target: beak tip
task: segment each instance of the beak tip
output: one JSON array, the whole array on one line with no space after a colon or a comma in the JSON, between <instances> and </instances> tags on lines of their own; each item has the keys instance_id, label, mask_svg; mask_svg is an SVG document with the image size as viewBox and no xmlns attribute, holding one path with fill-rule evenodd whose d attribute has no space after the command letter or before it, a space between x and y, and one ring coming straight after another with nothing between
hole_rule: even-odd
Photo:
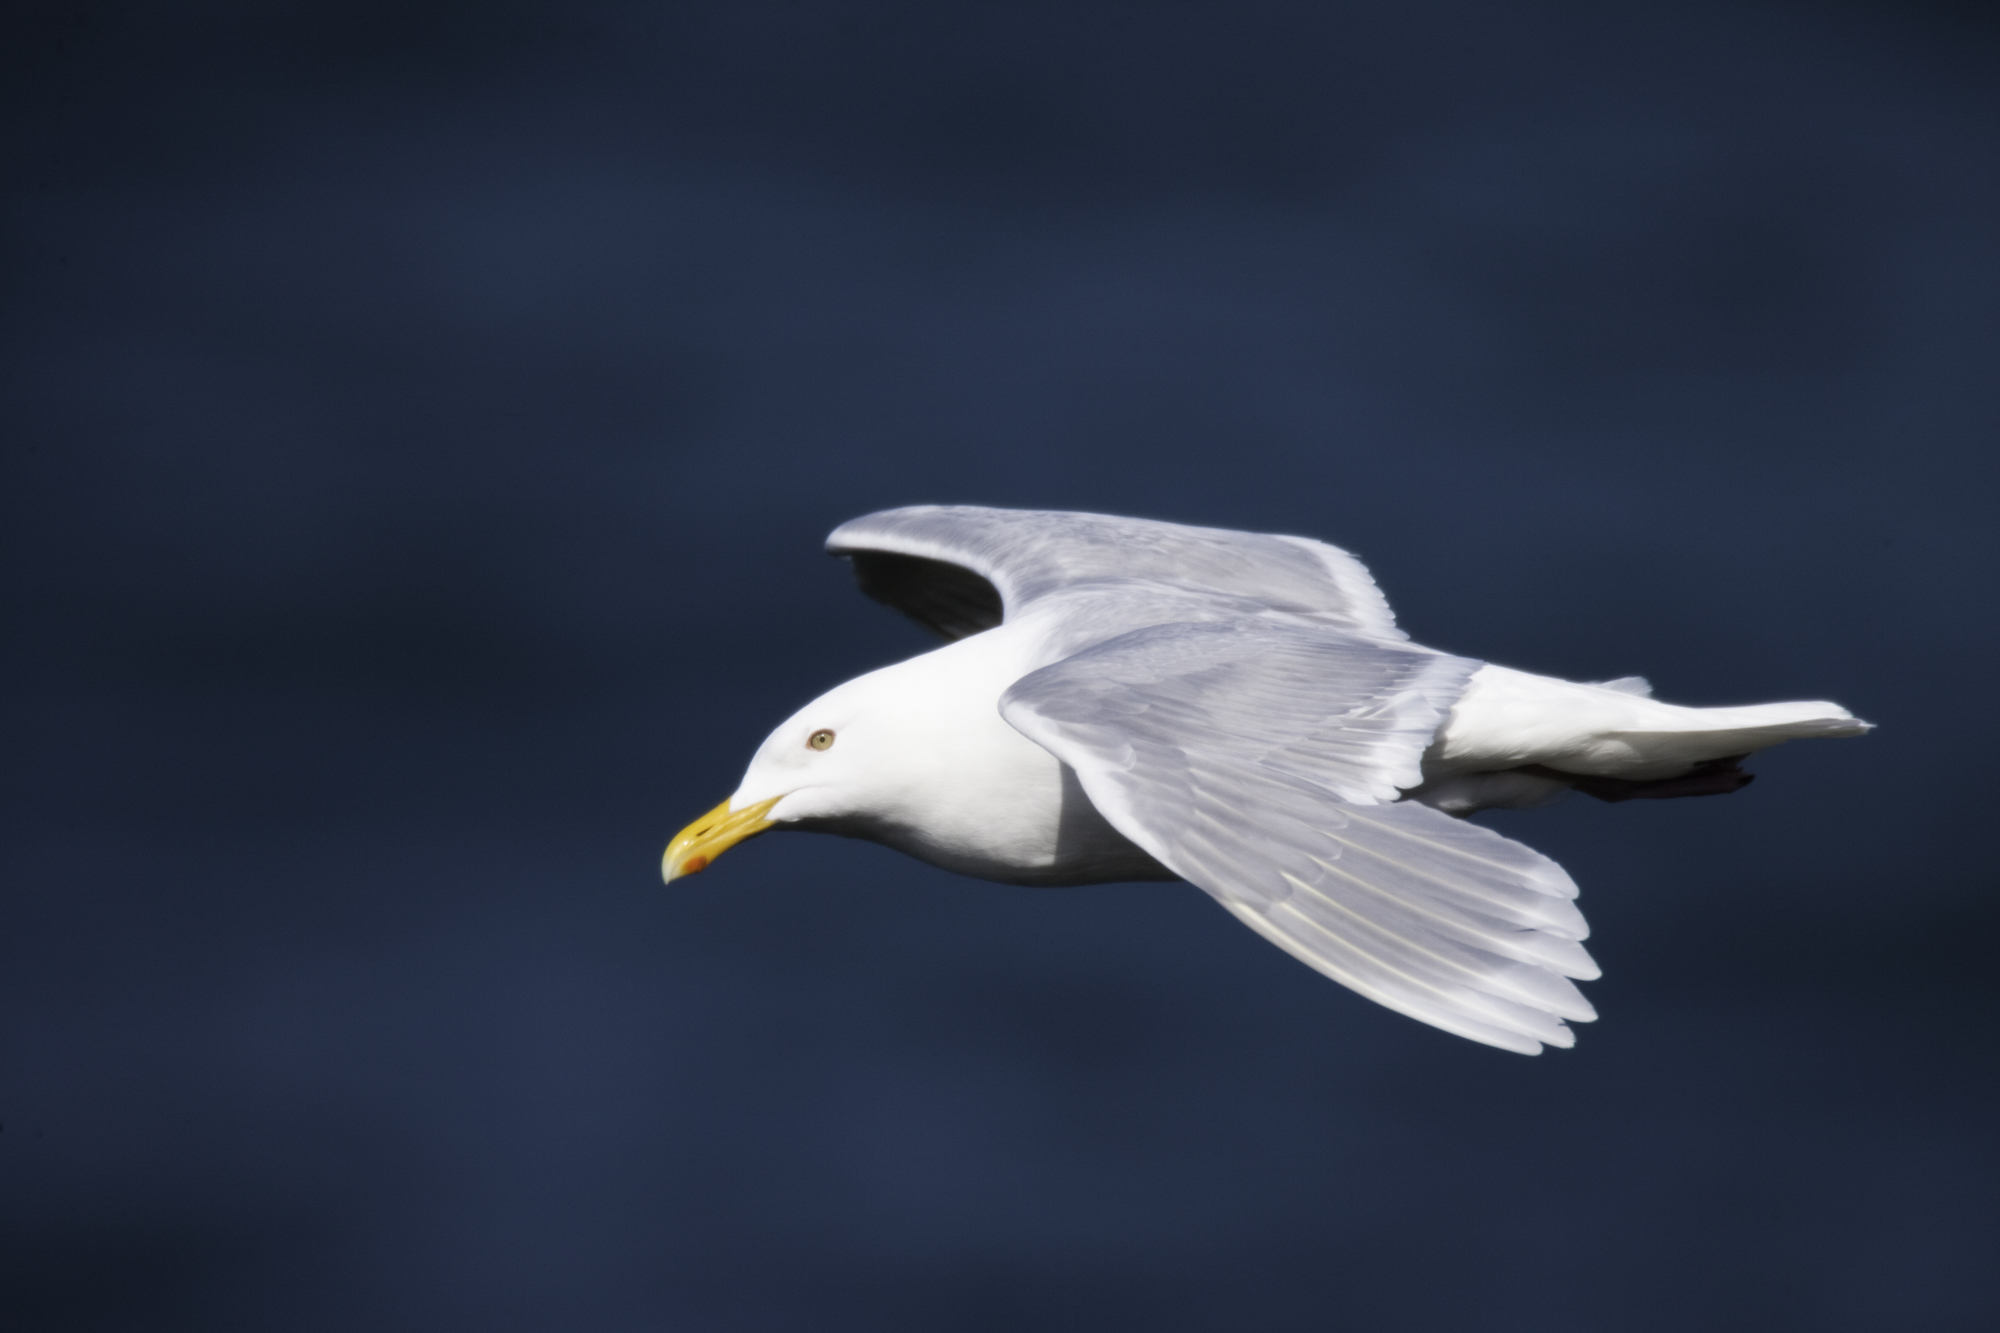
<instances>
[{"instance_id":1,"label":"beak tip","mask_svg":"<svg viewBox=\"0 0 2000 1333\"><path fill-rule=\"evenodd\" d=\"M739 842L772 826L764 816L782 797L772 798L733 812L726 801L690 825L673 839L662 859L662 879L669 884L708 868L715 856Z\"/></svg>"},{"instance_id":2,"label":"beak tip","mask_svg":"<svg viewBox=\"0 0 2000 1333\"><path fill-rule=\"evenodd\" d=\"M669 862L664 868L663 880L668 884L695 874L707 868L710 863L709 857L697 855L677 864Z\"/></svg>"}]
</instances>

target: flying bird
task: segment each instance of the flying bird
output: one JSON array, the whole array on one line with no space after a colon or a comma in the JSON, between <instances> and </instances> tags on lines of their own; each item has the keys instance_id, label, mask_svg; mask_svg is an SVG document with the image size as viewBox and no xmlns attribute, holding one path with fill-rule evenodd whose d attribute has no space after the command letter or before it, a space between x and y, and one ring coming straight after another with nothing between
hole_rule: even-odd
<instances>
[{"instance_id":1,"label":"flying bird","mask_svg":"<svg viewBox=\"0 0 2000 1333\"><path fill-rule=\"evenodd\" d=\"M946 646L844 683L799 710L761 744L735 794L674 837L662 861L667 882L702 870L730 846L770 829L819 831L877 841L944 869L1013 884L1059 886L1130 880L1191 880L1259 934L1332 979L1394 1010L1469 1039L1528 1054L1574 1042L1567 1023L1596 1017L1573 981L1597 978L1572 880L1553 860L1463 817L1485 808L1531 808L1577 790L1607 800L1726 794L1751 781L1740 759L1791 738L1857 736L1871 727L1828 701L1698 709L1657 702L1641 677L1582 684L1512 670L1412 644L1360 561L1321 541L1079 513L926 505L871 514L836 528L827 549L851 561L861 589L948 639Z\"/></svg>"}]
</instances>

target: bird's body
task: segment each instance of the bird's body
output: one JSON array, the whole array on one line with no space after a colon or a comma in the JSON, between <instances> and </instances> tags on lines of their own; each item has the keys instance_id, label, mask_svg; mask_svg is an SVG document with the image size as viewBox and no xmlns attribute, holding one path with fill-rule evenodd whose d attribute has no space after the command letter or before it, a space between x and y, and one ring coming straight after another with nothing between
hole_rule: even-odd
<instances>
[{"instance_id":1,"label":"bird's body","mask_svg":"<svg viewBox=\"0 0 2000 1333\"><path fill-rule=\"evenodd\" d=\"M1595 1016L1566 977L1594 977L1572 883L1551 861L1459 817L1485 807L1538 805L1577 787L1607 799L1728 792L1748 781L1734 760L1789 738L1857 734L1868 729L1836 705L1814 702L1696 710L1657 702L1642 679L1576 684L1488 665L1409 644L1358 561L1321 543L1087 515L927 507L876 514L837 529L828 546L853 558L864 589L954 639L943 648L851 680L816 700L771 733L732 799L684 832L667 853L667 878L697 870L735 841L770 826L865 837L957 873L1030 886L1189 878L1274 943L1371 998L1462 1035L1524 1052L1573 1040L1561 1020Z\"/></svg>"}]
</instances>

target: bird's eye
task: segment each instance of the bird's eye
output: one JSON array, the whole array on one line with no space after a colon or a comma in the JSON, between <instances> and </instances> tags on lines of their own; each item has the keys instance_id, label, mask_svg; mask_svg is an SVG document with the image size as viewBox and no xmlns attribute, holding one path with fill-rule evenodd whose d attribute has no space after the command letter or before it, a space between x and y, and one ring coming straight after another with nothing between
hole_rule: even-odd
<instances>
[{"instance_id":1,"label":"bird's eye","mask_svg":"<svg viewBox=\"0 0 2000 1333\"><path fill-rule=\"evenodd\" d=\"M835 738L835 733L829 729L819 729L810 735L807 742L808 747L816 751L824 751L831 747Z\"/></svg>"}]
</instances>

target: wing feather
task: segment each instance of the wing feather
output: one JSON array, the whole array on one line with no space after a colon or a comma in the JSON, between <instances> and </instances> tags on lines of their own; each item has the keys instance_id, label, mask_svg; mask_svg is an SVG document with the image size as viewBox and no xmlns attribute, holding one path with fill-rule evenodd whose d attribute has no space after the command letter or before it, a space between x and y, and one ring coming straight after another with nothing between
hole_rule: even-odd
<instances>
[{"instance_id":1,"label":"wing feather","mask_svg":"<svg viewBox=\"0 0 2000 1333\"><path fill-rule=\"evenodd\" d=\"M1153 622L1194 617L1158 614L1159 601L1234 600L1376 638L1403 640L1385 599L1360 561L1340 549L1310 539L1254 534L1103 515L958 506L917 506L870 514L841 525L827 539L829 552L852 559L865 591L951 639L1000 623L999 608L1010 619L1033 603L1081 589L1114 585L1123 591L1145 590Z\"/></svg>"},{"instance_id":2,"label":"wing feather","mask_svg":"<svg viewBox=\"0 0 2000 1333\"><path fill-rule=\"evenodd\" d=\"M1554 862L1498 834L1398 797L1420 781L1420 756L1478 663L1410 646L1299 625L1243 620L1153 626L1120 636L1027 675L1002 696L1002 716L1074 769L1089 798L1113 825L1162 863L1212 894L1239 919L1326 975L1391 1008L1471 1039L1526 1053L1574 1042L1565 1021L1589 1021L1595 1014L1570 978L1593 979L1599 972L1580 942L1589 931L1575 905L1576 885Z\"/></svg>"}]
</instances>

